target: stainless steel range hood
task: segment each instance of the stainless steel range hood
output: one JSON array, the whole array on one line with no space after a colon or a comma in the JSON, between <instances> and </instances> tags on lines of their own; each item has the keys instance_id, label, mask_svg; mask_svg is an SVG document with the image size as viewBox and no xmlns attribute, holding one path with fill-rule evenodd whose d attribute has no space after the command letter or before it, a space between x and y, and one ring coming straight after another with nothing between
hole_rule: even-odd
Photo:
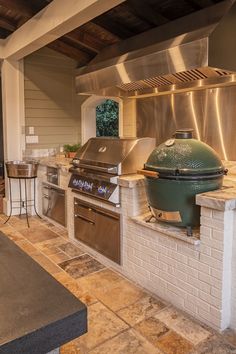
<instances>
[{"instance_id":1,"label":"stainless steel range hood","mask_svg":"<svg viewBox=\"0 0 236 354\"><path fill-rule=\"evenodd\" d=\"M236 43L235 39L236 27L236 2L228 0L218 4L171 22L109 47L100 52L87 66L80 69L76 78L76 88L78 94L95 94L111 96L130 97L148 96L199 88L203 86L210 87L222 85L232 85L236 80Z\"/></svg>"}]
</instances>

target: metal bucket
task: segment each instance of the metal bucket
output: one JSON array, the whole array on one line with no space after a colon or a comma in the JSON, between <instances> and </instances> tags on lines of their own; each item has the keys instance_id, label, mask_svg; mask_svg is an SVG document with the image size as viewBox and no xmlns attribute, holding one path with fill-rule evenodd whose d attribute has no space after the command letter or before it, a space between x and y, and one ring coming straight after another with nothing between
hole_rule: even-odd
<instances>
[{"instance_id":1,"label":"metal bucket","mask_svg":"<svg viewBox=\"0 0 236 354\"><path fill-rule=\"evenodd\" d=\"M39 163L36 161L30 160L32 161L19 161L15 160L17 161L8 161L5 163L7 171L7 176L10 178L33 178L37 177L37 172Z\"/></svg>"}]
</instances>

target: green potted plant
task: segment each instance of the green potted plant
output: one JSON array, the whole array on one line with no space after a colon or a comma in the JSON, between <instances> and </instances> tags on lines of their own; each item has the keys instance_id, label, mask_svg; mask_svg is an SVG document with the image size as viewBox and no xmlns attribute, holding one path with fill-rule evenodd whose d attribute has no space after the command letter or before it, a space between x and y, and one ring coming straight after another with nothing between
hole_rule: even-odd
<instances>
[{"instance_id":1,"label":"green potted plant","mask_svg":"<svg viewBox=\"0 0 236 354\"><path fill-rule=\"evenodd\" d=\"M74 158L78 149L82 146L81 145L80 143L75 143L77 144L66 144L63 146L65 154L65 157L72 158Z\"/></svg>"}]
</instances>

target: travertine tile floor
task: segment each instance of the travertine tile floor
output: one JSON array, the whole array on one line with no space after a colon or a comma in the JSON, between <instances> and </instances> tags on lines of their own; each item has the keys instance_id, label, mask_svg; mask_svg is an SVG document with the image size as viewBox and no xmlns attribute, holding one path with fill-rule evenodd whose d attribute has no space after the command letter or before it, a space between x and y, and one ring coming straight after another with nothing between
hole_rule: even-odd
<instances>
[{"instance_id":1,"label":"travertine tile floor","mask_svg":"<svg viewBox=\"0 0 236 354\"><path fill-rule=\"evenodd\" d=\"M87 334L61 347L60 354L132 354L236 354L236 336L233 331L227 330L221 335L192 319L185 314L177 310L163 300L159 299L112 270L105 267L95 259L86 253L75 244L69 241L67 233L61 228L35 217L30 218L30 229L28 229L24 218L12 217L7 224L2 224L6 219L5 215L0 215L0 230L11 239L72 293L88 306L89 329Z\"/></svg>"}]
</instances>

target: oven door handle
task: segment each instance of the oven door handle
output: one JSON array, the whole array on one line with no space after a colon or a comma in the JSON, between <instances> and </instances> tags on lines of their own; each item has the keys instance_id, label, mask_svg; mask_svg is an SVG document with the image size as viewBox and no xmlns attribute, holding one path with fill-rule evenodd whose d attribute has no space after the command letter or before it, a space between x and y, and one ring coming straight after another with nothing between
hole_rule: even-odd
<instances>
[{"instance_id":1,"label":"oven door handle","mask_svg":"<svg viewBox=\"0 0 236 354\"><path fill-rule=\"evenodd\" d=\"M92 221L79 214L74 214L74 217L77 218L81 219L86 222L92 225L94 225L96 224Z\"/></svg>"}]
</instances>

